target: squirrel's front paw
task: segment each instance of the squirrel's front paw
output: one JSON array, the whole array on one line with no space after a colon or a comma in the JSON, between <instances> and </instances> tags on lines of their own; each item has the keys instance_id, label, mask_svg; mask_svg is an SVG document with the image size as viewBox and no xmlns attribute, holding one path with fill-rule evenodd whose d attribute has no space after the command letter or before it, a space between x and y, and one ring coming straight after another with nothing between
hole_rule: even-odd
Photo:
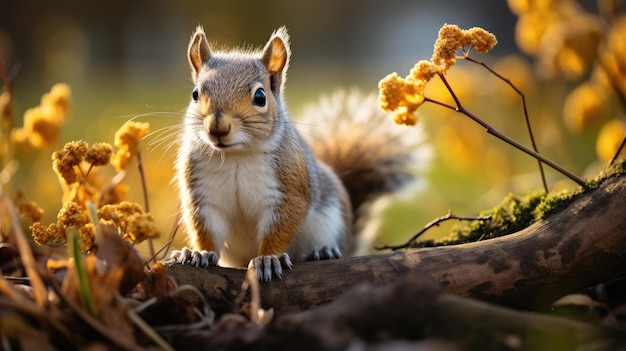
<instances>
[{"instance_id":1,"label":"squirrel's front paw","mask_svg":"<svg viewBox=\"0 0 626 351\"><path fill-rule=\"evenodd\" d=\"M283 253L279 255L271 255L255 257L249 262L249 269L253 268L254 269L259 280L267 282L271 281L273 275L277 276L277 277L282 280L283 268L292 269L292 263L288 253Z\"/></svg>"},{"instance_id":2,"label":"squirrel's front paw","mask_svg":"<svg viewBox=\"0 0 626 351\"><path fill-rule=\"evenodd\" d=\"M309 254L303 254L301 257L301 261L317 261L322 260L339 259L344 257L340 250L336 247L329 248L325 246L320 249L315 250Z\"/></svg>"},{"instance_id":3,"label":"squirrel's front paw","mask_svg":"<svg viewBox=\"0 0 626 351\"><path fill-rule=\"evenodd\" d=\"M212 251L201 250L201 251L196 250L192 250L187 247L185 247L180 250L176 250L172 251L170 258L175 260L175 262L180 264L187 265L191 265L197 267L206 268L210 266L217 266L219 256L216 252Z\"/></svg>"}]
</instances>

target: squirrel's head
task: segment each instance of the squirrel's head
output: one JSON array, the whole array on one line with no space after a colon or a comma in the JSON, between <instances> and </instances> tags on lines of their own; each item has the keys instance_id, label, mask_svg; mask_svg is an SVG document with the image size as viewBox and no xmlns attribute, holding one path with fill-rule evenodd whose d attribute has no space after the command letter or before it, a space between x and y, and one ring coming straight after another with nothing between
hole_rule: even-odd
<instances>
[{"instance_id":1,"label":"squirrel's head","mask_svg":"<svg viewBox=\"0 0 626 351\"><path fill-rule=\"evenodd\" d=\"M247 151L272 146L281 130L279 120L283 114L282 95L290 55L289 38L286 29L282 27L273 33L262 51L254 52L239 50L212 52L202 27L198 27L189 44L188 57L191 68L191 74L195 87L192 92L192 98L187 113L187 127L192 128L195 135L205 141L216 150L232 150Z\"/></svg>"}]
</instances>

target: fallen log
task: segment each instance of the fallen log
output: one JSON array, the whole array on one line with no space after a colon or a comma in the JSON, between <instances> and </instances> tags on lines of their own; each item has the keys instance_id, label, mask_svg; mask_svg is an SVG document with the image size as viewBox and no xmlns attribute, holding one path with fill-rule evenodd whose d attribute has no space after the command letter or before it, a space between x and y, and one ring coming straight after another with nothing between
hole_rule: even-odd
<instances>
[{"instance_id":1,"label":"fallen log","mask_svg":"<svg viewBox=\"0 0 626 351\"><path fill-rule=\"evenodd\" d=\"M173 346L179 349L215 350L220 349L291 350L370 350L483 350L615 350L624 345L624 336L617 331L586 323L532 312L515 310L449 294L440 293L440 285L425 275L401 277L389 285L379 286L365 283L355 286L336 300L323 306L305 311L281 315L265 328L232 314L219 320L210 330L192 331L173 340Z\"/></svg>"},{"instance_id":2,"label":"fallen log","mask_svg":"<svg viewBox=\"0 0 626 351\"><path fill-rule=\"evenodd\" d=\"M277 314L306 310L330 302L361 281L379 285L388 284L401 276L427 273L440 284L443 292L477 299L505 306L539 310L547 307L559 297L614 278L626 276L626 180L626 175L608 177L599 186L580 195L561 211L536 222L520 232L503 237L461 245L417 249L337 260L302 263L285 273L283 279L261 284L261 299L264 308L273 307ZM178 283L194 285L205 294L213 309L218 313L229 312L236 308L234 301L240 293L245 274L245 270L214 267L203 269L166 262L169 273Z\"/></svg>"},{"instance_id":3,"label":"fallen log","mask_svg":"<svg viewBox=\"0 0 626 351\"><path fill-rule=\"evenodd\" d=\"M624 342L618 332L585 323L533 312L519 311L449 294L438 293L437 284L424 277L401 278L386 286L358 285L331 303L316 309L285 315L279 318L269 327L268 334L276 337L268 339L276 342L271 349L346 350L352 345L368 345L363 348L387 349L386 342L401 340L414 341L445 340L446 345L435 349L454 350L567 350L582 349L586 346L596 350L614 349ZM403 347L409 351L418 347Z\"/></svg>"}]
</instances>

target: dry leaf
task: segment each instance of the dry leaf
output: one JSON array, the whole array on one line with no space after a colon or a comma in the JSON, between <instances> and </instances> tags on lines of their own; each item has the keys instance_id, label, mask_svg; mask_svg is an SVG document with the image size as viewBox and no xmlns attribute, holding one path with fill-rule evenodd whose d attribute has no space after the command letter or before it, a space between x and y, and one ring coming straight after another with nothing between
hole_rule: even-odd
<instances>
[{"instance_id":1,"label":"dry leaf","mask_svg":"<svg viewBox=\"0 0 626 351\"><path fill-rule=\"evenodd\" d=\"M587 295L583 294L571 294L563 297L556 301L552 305L553 307L572 306L572 305L577 306L586 306L589 310L597 307L604 307L604 304L594 300Z\"/></svg>"},{"instance_id":2,"label":"dry leaf","mask_svg":"<svg viewBox=\"0 0 626 351\"><path fill-rule=\"evenodd\" d=\"M98 249L96 256L102 264L110 269L115 267L123 272L121 281L118 285L120 294L124 295L144 279L145 275L142 260L135 249L119 235L115 227L108 225L98 225L97 235Z\"/></svg>"},{"instance_id":3,"label":"dry leaf","mask_svg":"<svg viewBox=\"0 0 626 351\"><path fill-rule=\"evenodd\" d=\"M20 253L21 260L30 279L30 283L33 288L33 294L38 305L45 306L48 299L48 292L47 288L39 274L39 268L35 259L30 243L27 239L21 227L19 217L11 200L0 188L0 216L2 216L3 227L6 227L12 239L10 242L15 242L16 246Z\"/></svg>"},{"instance_id":4,"label":"dry leaf","mask_svg":"<svg viewBox=\"0 0 626 351\"><path fill-rule=\"evenodd\" d=\"M147 273L143 282L141 283L144 293L143 299L146 300L152 297L162 297L177 289L177 285L175 281L171 276L167 275L165 267L161 262L156 262L151 271Z\"/></svg>"},{"instance_id":5,"label":"dry leaf","mask_svg":"<svg viewBox=\"0 0 626 351\"><path fill-rule=\"evenodd\" d=\"M272 320L274 316L274 309L272 308L265 310L261 308L257 310L257 316L258 314L257 320L257 324L260 326L267 326Z\"/></svg>"},{"instance_id":6,"label":"dry leaf","mask_svg":"<svg viewBox=\"0 0 626 351\"><path fill-rule=\"evenodd\" d=\"M50 344L48 330L39 330L26 322L19 316L15 315L15 316L4 318L4 322L0 324L0 328L4 337L8 337L18 344L22 350L30 350L53 351L57 349ZM11 320L8 324L12 325L7 325L7 320Z\"/></svg>"}]
</instances>

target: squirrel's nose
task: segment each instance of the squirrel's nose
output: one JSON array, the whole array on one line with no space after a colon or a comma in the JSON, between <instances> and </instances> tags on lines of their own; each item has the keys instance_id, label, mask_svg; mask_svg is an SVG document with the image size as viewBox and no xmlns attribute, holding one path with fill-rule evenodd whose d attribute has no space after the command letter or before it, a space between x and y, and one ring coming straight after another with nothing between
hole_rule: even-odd
<instances>
[{"instance_id":1,"label":"squirrel's nose","mask_svg":"<svg viewBox=\"0 0 626 351\"><path fill-rule=\"evenodd\" d=\"M230 125L228 124L229 125L212 124L209 128L209 133L213 136L218 138L226 136L230 131Z\"/></svg>"},{"instance_id":2,"label":"squirrel's nose","mask_svg":"<svg viewBox=\"0 0 626 351\"><path fill-rule=\"evenodd\" d=\"M214 113L213 118L209 120L208 130L211 135L218 138L226 136L230 132L231 128L228 118L223 118L222 113L218 111Z\"/></svg>"}]
</instances>

